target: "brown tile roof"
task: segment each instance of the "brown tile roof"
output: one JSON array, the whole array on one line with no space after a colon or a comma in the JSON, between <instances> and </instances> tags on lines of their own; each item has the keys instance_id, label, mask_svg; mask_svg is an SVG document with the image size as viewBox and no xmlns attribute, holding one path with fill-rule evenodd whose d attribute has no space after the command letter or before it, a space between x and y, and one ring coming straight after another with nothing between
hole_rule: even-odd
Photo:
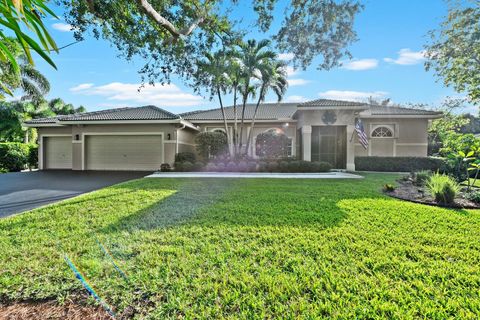
<instances>
[{"instance_id":1,"label":"brown tile roof","mask_svg":"<svg viewBox=\"0 0 480 320\"><path fill-rule=\"evenodd\" d=\"M63 122L76 121L104 121L127 120L162 120L179 119L179 116L158 107L149 105L150 106L145 106L133 108L125 107L127 108L120 108L89 112L70 115L59 116L51 118L35 119L25 122L28 124L41 124L56 123L56 119Z\"/></svg>"},{"instance_id":2,"label":"brown tile roof","mask_svg":"<svg viewBox=\"0 0 480 320\"><path fill-rule=\"evenodd\" d=\"M291 118L297 109L298 103L265 103L260 105L258 111L256 119L259 120L273 120L282 119L282 120ZM215 109L202 110L183 113L179 115L185 119L194 122L197 120L223 120L223 119L220 107ZM256 104L247 104L245 111L245 119L252 120ZM233 105L225 108L227 119L232 120L234 119L234 112ZM237 108L237 116L239 120L241 117L242 107L240 104Z\"/></svg>"}]
</instances>

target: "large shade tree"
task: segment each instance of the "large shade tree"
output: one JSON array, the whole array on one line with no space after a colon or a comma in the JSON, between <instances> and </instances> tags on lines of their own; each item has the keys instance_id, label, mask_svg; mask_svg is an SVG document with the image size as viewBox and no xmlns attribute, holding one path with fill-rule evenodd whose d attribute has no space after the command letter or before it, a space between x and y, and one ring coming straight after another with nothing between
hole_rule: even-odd
<instances>
[{"instance_id":1,"label":"large shade tree","mask_svg":"<svg viewBox=\"0 0 480 320\"><path fill-rule=\"evenodd\" d=\"M251 0L251 6L245 6L244 1L234 0L229 1L217 0L83 0L76 1L57 0L65 9L65 20L73 26L77 40L83 39L86 30L92 30L94 36L106 39L118 48L120 54L128 59L139 56L147 61L141 71L144 79L152 83L169 81L173 73L187 80L196 74L195 62L204 57L206 53L237 42L251 25L234 20L232 11L241 4L242 9L251 7L252 12L244 12L244 16L256 17L254 27L263 32L272 31L274 43L279 52L294 53L293 62L295 66L304 68L312 63L314 58L320 56L318 67L322 69L328 69L338 65L341 58L350 55L346 47L357 39L353 26L355 17L362 7L356 0L305 0L286 2L275 0ZM277 10L285 12L277 30L272 30L272 23Z\"/></svg>"},{"instance_id":2,"label":"large shade tree","mask_svg":"<svg viewBox=\"0 0 480 320\"><path fill-rule=\"evenodd\" d=\"M437 29L430 32L430 42L425 46L427 60L425 65L427 69L432 69L443 82L446 86L452 86L456 91L466 93L472 102L476 104L480 104L480 7L478 1L464 0L466 1L450 1L448 14Z\"/></svg>"}]
</instances>

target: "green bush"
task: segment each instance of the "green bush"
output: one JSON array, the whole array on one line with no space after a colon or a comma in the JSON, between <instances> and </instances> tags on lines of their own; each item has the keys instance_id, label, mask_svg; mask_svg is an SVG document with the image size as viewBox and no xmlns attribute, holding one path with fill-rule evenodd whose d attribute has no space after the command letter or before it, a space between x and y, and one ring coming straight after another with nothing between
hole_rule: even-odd
<instances>
[{"instance_id":1,"label":"green bush","mask_svg":"<svg viewBox=\"0 0 480 320\"><path fill-rule=\"evenodd\" d=\"M269 131L259 134L256 139L256 145L255 147L256 151L256 155L263 158L272 159L279 159L287 156L288 144L289 141L287 136L282 132L278 132L275 130L273 131Z\"/></svg>"},{"instance_id":2,"label":"green bush","mask_svg":"<svg viewBox=\"0 0 480 320\"><path fill-rule=\"evenodd\" d=\"M192 163L194 163L196 159L195 154L190 152L180 152L182 153L177 153L175 156L175 162L181 162L188 161Z\"/></svg>"},{"instance_id":3,"label":"green bush","mask_svg":"<svg viewBox=\"0 0 480 320\"><path fill-rule=\"evenodd\" d=\"M228 149L228 144L226 135L222 132L203 132L198 134L195 138L196 148L199 155L204 159L217 158L215 157L221 156L227 153Z\"/></svg>"},{"instance_id":4,"label":"green bush","mask_svg":"<svg viewBox=\"0 0 480 320\"><path fill-rule=\"evenodd\" d=\"M423 171L415 172L413 175L413 183L418 186L423 186L428 181L432 174L432 172L428 170L421 170Z\"/></svg>"},{"instance_id":5,"label":"green bush","mask_svg":"<svg viewBox=\"0 0 480 320\"><path fill-rule=\"evenodd\" d=\"M37 166L36 165L36 145L12 142L6 143L0 143L0 167L10 172L17 172L27 168L31 162L33 167Z\"/></svg>"},{"instance_id":6,"label":"green bush","mask_svg":"<svg viewBox=\"0 0 480 320\"><path fill-rule=\"evenodd\" d=\"M476 203L479 204L480 204L480 191L473 190L471 191L466 193L465 196L466 199Z\"/></svg>"},{"instance_id":7,"label":"green bush","mask_svg":"<svg viewBox=\"0 0 480 320\"><path fill-rule=\"evenodd\" d=\"M386 192L393 192L395 190L395 186L391 184L385 184L383 187L383 191Z\"/></svg>"},{"instance_id":8,"label":"green bush","mask_svg":"<svg viewBox=\"0 0 480 320\"><path fill-rule=\"evenodd\" d=\"M427 188L435 199L436 202L443 204L453 204L455 197L460 190L459 184L452 178L446 175L438 173L434 173L430 178L427 184Z\"/></svg>"},{"instance_id":9,"label":"green bush","mask_svg":"<svg viewBox=\"0 0 480 320\"><path fill-rule=\"evenodd\" d=\"M29 154L27 162L27 164L29 168L38 168L38 145L34 144L29 144Z\"/></svg>"},{"instance_id":10,"label":"green bush","mask_svg":"<svg viewBox=\"0 0 480 320\"><path fill-rule=\"evenodd\" d=\"M370 157L355 157L355 169L358 171L369 171L392 172L415 172L423 170L429 170L434 172L439 171L443 171L445 167L445 161L443 158L425 157L380 157L372 156Z\"/></svg>"},{"instance_id":11,"label":"green bush","mask_svg":"<svg viewBox=\"0 0 480 320\"><path fill-rule=\"evenodd\" d=\"M164 164L161 164L160 171L163 172L170 172L172 170L170 164L166 163L162 163Z\"/></svg>"}]
</instances>

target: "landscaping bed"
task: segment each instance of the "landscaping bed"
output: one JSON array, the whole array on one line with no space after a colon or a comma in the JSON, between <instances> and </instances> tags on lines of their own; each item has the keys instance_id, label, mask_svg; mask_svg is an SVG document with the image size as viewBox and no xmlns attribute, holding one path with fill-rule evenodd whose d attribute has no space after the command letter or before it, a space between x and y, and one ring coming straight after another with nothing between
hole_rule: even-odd
<instances>
[{"instance_id":1,"label":"landscaping bed","mask_svg":"<svg viewBox=\"0 0 480 320\"><path fill-rule=\"evenodd\" d=\"M452 208L480 209L480 204L474 202L463 197L464 192L460 192L458 196L454 200L454 202L450 204L446 204L438 203L430 193L426 189L424 186L417 186L411 180L399 179L397 187L392 191L386 191L387 195L400 199L410 201L423 204Z\"/></svg>"}]
</instances>

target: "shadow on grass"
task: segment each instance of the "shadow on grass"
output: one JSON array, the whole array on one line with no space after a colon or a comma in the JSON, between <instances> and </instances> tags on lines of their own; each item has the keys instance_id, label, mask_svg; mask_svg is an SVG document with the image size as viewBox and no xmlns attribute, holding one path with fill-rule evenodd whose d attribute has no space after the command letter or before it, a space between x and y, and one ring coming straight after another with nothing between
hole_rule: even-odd
<instances>
[{"instance_id":1,"label":"shadow on grass","mask_svg":"<svg viewBox=\"0 0 480 320\"><path fill-rule=\"evenodd\" d=\"M231 188L232 182L224 179L216 181L199 179L195 180L188 179L177 183L173 189L176 190L173 194L144 209L140 210L109 225L100 231L106 233L116 232L123 230L129 231L142 230L146 231L160 228L164 228L183 223L195 217L200 211L206 207L212 206L220 200L225 192ZM152 183L141 187L144 189L154 189L158 188L158 184ZM128 184L120 184L111 188L118 189L131 188Z\"/></svg>"}]
</instances>

